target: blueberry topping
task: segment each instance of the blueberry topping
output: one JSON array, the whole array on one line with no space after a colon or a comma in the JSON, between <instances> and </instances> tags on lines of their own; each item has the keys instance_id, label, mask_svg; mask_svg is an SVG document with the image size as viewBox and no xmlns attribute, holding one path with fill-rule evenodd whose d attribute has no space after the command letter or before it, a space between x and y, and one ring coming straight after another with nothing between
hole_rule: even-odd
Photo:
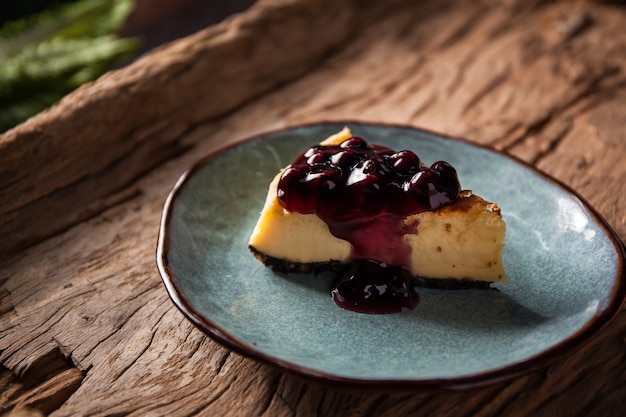
<instances>
[{"instance_id":1,"label":"blueberry topping","mask_svg":"<svg viewBox=\"0 0 626 417\"><path fill-rule=\"evenodd\" d=\"M368 298L365 309L385 311L394 308L382 306L393 300L397 301L403 292L405 277L410 259L410 250L403 237L407 230L403 223L405 217L411 214L434 210L454 202L459 196L461 189L456 171L451 165L443 161L436 162L428 168L413 151L405 150L397 152L383 146L371 145L360 137L350 137L338 145L317 145L305 151L283 173L279 181L277 196L281 205L288 211L309 214L315 213L327 223L332 234L351 243L352 247L352 258L357 266L367 272L354 273L352 278L343 280L332 293L336 301L341 297L346 300L358 299L357 293L369 294L381 285L372 287L366 281L377 282L377 275L395 277L386 284L386 290ZM350 302L340 302L345 309L354 303ZM399 306L417 305L411 303L399 302ZM379 300L377 307L372 305L371 300ZM376 259L376 266L372 266L372 259ZM364 265L362 259L369 259Z\"/></svg>"}]
</instances>

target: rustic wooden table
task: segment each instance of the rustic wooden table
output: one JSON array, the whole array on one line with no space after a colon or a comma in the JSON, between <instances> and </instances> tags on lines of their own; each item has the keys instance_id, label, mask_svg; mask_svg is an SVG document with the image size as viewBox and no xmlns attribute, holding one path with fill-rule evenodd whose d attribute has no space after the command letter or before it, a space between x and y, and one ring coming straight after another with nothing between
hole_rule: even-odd
<instances>
[{"instance_id":1,"label":"rustic wooden table","mask_svg":"<svg viewBox=\"0 0 626 417\"><path fill-rule=\"evenodd\" d=\"M125 68L111 73L67 96L61 103L0 137L0 413L72 415L393 416L405 415L468 416L626 416L626 313L622 312L591 342L542 370L467 392L375 392L347 391L318 385L231 352L193 327L170 301L155 266L155 247L163 201L180 174L202 155L255 134L300 123L346 119L414 125L488 145L522 159L574 188L600 212L623 240L626 235L626 8L618 3L586 1L481 1L261 0L248 11L157 50Z\"/></svg>"}]
</instances>

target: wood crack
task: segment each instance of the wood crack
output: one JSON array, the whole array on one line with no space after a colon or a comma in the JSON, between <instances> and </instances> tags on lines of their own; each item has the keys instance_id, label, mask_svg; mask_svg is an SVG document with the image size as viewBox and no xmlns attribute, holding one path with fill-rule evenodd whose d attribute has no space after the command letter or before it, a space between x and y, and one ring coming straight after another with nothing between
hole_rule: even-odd
<instances>
[{"instance_id":1,"label":"wood crack","mask_svg":"<svg viewBox=\"0 0 626 417\"><path fill-rule=\"evenodd\" d=\"M447 49L458 43L460 41L476 28L485 16L485 11L482 7L477 7L475 11L474 10L470 12L470 16L460 25L445 39L437 46L440 49Z\"/></svg>"},{"instance_id":2,"label":"wood crack","mask_svg":"<svg viewBox=\"0 0 626 417\"><path fill-rule=\"evenodd\" d=\"M226 386L225 386L214 394L207 403L200 405L191 411L190 415L195 415L202 414L202 412L207 410L214 404L228 391L230 387Z\"/></svg>"},{"instance_id":3,"label":"wood crack","mask_svg":"<svg viewBox=\"0 0 626 417\"><path fill-rule=\"evenodd\" d=\"M0 386L2 393L0 397L0 412L5 413L15 410L31 409L47 414L59 409L78 389L86 375L86 372L79 370L70 359L62 351L60 347L52 350L46 355L39 358L36 363L20 376L13 374L10 379L11 385L4 387Z\"/></svg>"},{"instance_id":4,"label":"wood crack","mask_svg":"<svg viewBox=\"0 0 626 417\"><path fill-rule=\"evenodd\" d=\"M409 120L414 120L417 118L429 109L433 104L437 102L437 97L435 93L431 93L428 97L424 102L413 111L409 117Z\"/></svg>"},{"instance_id":5,"label":"wood crack","mask_svg":"<svg viewBox=\"0 0 626 417\"><path fill-rule=\"evenodd\" d=\"M275 376L269 381L264 384L268 387L268 393L264 402L260 405L259 410L259 415L265 415L269 409L273 401L276 397L280 398L286 403L278 393L278 389L283 373L277 372Z\"/></svg>"},{"instance_id":6,"label":"wood crack","mask_svg":"<svg viewBox=\"0 0 626 417\"><path fill-rule=\"evenodd\" d=\"M130 320L134 316L145 306L141 303L138 307L130 311L130 314L126 315L122 320L118 320L114 325L111 332L103 338L96 343L84 356L85 358L89 358L99 347L101 345L119 332Z\"/></svg>"},{"instance_id":7,"label":"wood crack","mask_svg":"<svg viewBox=\"0 0 626 417\"><path fill-rule=\"evenodd\" d=\"M378 396L373 398L368 405L366 409L362 410L362 417L368 417L370 416L375 417L380 409L381 409L386 400L386 398L382 396Z\"/></svg>"},{"instance_id":8,"label":"wood crack","mask_svg":"<svg viewBox=\"0 0 626 417\"><path fill-rule=\"evenodd\" d=\"M46 328L40 333L33 333L29 339L25 340L17 340L5 349L1 349L3 353L10 348L14 350L7 356L2 359L3 364L7 364L20 349L19 348L25 345L29 345L38 339L44 339L46 334L52 329L52 327L61 322L70 311L64 307L56 311L56 313L47 319L39 328ZM29 362L30 358L26 357L20 359L18 363L11 367L12 371L20 378L32 367L32 363ZM63 313L56 319L55 315L63 310ZM18 347L14 346L17 342L21 345ZM48 323L55 318L49 325ZM53 342L52 338L48 341Z\"/></svg>"},{"instance_id":9,"label":"wood crack","mask_svg":"<svg viewBox=\"0 0 626 417\"><path fill-rule=\"evenodd\" d=\"M465 75L467 68L469 68L479 55L478 53L470 53L463 60L459 62L456 73L454 77L446 91L449 94L451 94L457 90L462 86L465 80Z\"/></svg>"},{"instance_id":10,"label":"wood crack","mask_svg":"<svg viewBox=\"0 0 626 417\"><path fill-rule=\"evenodd\" d=\"M220 374L222 371L227 361L230 357L231 355L231 351L227 350L218 364L217 369L215 373L216 376Z\"/></svg>"},{"instance_id":11,"label":"wood crack","mask_svg":"<svg viewBox=\"0 0 626 417\"><path fill-rule=\"evenodd\" d=\"M464 107L462 114L464 115L480 102L483 99L493 92L507 80L511 76L511 71L508 66L503 70L496 75L481 89L472 97L470 99Z\"/></svg>"},{"instance_id":12,"label":"wood crack","mask_svg":"<svg viewBox=\"0 0 626 417\"><path fill-rule=\"evenodd\" d=\"M550 140L544 151L538 152L536 156L532 158L529 162L533 165L537 166L544 158L553 153L562 142L563 140L571 130L571 122L567 128L563 129L559 134Z\"/></svg>"},{"instance_id":13,"label":"wood crack","mask_svg":"<svg viewBox=\"0 0 626 417\"><path fill-rule=\"evenodd\" d=\"M575 95L569 100L561 105L553 109L551 113L546 115L541 119L530 125L525 129L524 133L508 143L503 149L508 152L512 152L514 148L521 145L530 138L539 135L550 125L553 120L565 121L558 133L552 136L548 142L544 145L544 149L538 149L534 157L530 158L528 162L534 165L538 164L546 157L554 152L562 142L572 128L571 122L567 122L582 112L585 111L585 106L579 106L586 100L593 101L591 97L604 95L606 91L614 89L614 85L608 86L604 88L600 88L603 82L611 78L616 74L616 70L607 70L593 80L589 82L588 86Z\"/></svg>"},{"instance_id":14,"label":"wood crack","mask_svg":"<svg viewBox=\"0 0 626 417\"><path fill-rule=\"evenodd\" d=\"M322 406L323 406L327 395L327 391L325 390L323 390L319 399L318 405L316 409L316 416L323 417L325 417L325 413L323 411Z\"/></svg>"},{"instance_id":15,"label":"wood crack","mask_svg":"<svg viewBox=\"0 0 626 417\"><path fill-rule=\"evenodd\" d=\"M121 369L115 376L114 380L119 380L130 368L134 366L137 362L148 350L152 344L156 335L156 331L153 331L150 338L148 342L135 358L128 364Z\"/></svg>"},{"instance_id":16,"label":"wood crack","mask_svg":"<svg viewBox=\"0 0 626 417\"><path fill-rule=\"evenodd\" d=\"M150 338L146 344L140 352L133 359L116 374L115 380L119 380L130 368L134 366L137 362L149 349L152 345L156 336L158 324L169 310L170 309L166 309L159 317L153 326L152 325L152 330Z\"/></svg>"}]
</instances>

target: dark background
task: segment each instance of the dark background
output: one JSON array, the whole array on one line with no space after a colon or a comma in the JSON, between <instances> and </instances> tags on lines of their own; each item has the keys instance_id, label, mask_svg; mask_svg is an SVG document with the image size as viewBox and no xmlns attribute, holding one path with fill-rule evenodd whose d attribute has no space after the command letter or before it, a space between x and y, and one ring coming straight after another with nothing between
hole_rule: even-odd
<instances>
[{"instance_id":1,"label":"dark background","mask_svg":"<svg viewBox=\"0 0 626 417\"><path fill-rule=\"evenodd\" d=\"M165 42L191 34L209 25L217 23L234 13L243 11L253 4L255 0L135 0L135 7L128 19L127 23L120 32L121 36L136 36L141 38L141 45L136 54L140 54ZM26 17L50 8L73 2L77 0L4 0L0 10L0 26L8 21Z\"/></svg>"}]
</instances>

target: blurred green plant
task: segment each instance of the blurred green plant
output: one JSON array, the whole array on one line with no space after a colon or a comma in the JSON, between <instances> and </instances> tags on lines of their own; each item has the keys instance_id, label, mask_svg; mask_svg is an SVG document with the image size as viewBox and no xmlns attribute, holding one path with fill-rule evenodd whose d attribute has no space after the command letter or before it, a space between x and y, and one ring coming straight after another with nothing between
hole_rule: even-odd
<instances>
[{"instance_id":1,"label":"blurred green plant","mask_svg":"<svg viewBox=\"0 0 626 417\"><path fill-rule=\"evenodd\" d=\"M133 0L81 0L21 20L8 22L0 28L0 133L11 128L56 102L65 95L82 84L95 79L133 52L138 47L138 40L133 38L120 38L114 34L124 23L133 6Z\"/></svg>"}]
</instances>

